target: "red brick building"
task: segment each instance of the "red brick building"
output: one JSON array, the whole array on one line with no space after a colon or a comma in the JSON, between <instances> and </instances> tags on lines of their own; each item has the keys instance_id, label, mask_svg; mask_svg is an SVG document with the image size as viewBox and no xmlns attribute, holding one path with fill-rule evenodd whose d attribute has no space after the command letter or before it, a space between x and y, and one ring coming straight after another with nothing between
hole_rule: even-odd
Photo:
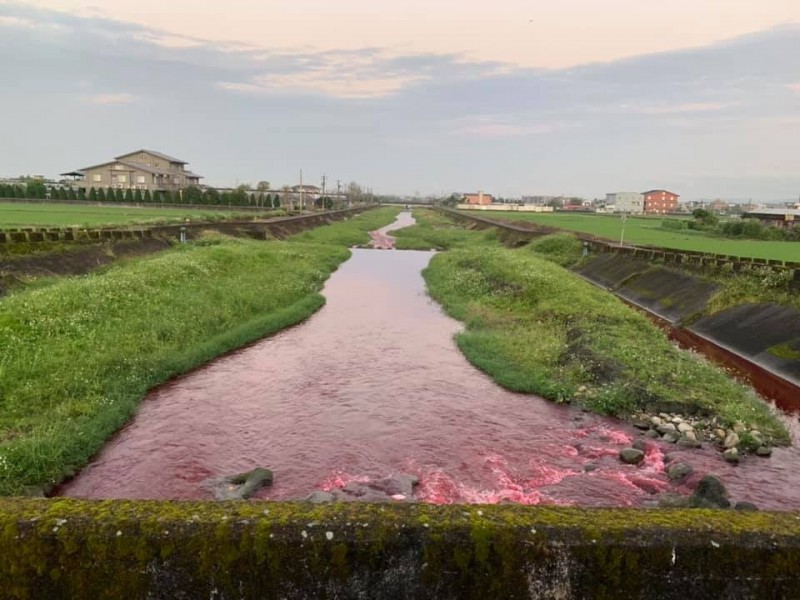
<instances>
[{"instance_id":1,"label":"red brick building","mask_svg":"<svg viewBox=\"0 0 800 600\"><path fill-rule=\"evenodd\" d=\"M476 194L464 194L462 202L466 204L477 205L488 205L493 203L493 197L489 194L485 194L481 191Z\"/></svg>"},{"instance_id":2,"label":"red brick building","mask_svg":"<svg viewBox=\"0 0 800 600\"><path fill-rule=\"evenodd\" d=\"M678 200L680 196L666 190L651 190L643 193L644 197L644 214L664 214L676 212L678 207Z\"/></svg>"}]
</instances>

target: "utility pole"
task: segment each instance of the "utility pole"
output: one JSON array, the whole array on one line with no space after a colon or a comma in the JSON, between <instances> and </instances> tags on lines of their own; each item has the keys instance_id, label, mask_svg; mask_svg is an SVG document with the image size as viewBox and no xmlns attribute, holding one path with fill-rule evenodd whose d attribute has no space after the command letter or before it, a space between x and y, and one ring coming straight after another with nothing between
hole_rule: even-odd
<instances>
[{"instance_id":1,"label":"utility pole","mask_svg":"<svg viewBox=\"0 0 800 600\"><path fill-rule=\"evenodd\" d=\"M325 207L325 198L326 182L327 178L325 174L323 174L322 179L322 190L321 203L321 207L324 211Z\"/></svg>"},{"instance_id":2,"label":"utility pole","mask_svg":"<svg viewBox=\"0 0 800 600\"><path fill-rule=\"evenodd\" d=\"M300 203L301 209L305 210L306 208L304 199L303 176L303 172L301 168L300 171Z\"/></svg>"},{"instance_id":3,"label":"utility pole","mask_svg":"<svg viewBox=\"0 0 800 600\"><path fill-rule=\"evenodd\" d=\"M339 203L339 207L343 209L344 206L341 200L341 193L340 191L341 187L341 183L339 179L337 179L337 203Z\"/></svg>"}]
</instances>

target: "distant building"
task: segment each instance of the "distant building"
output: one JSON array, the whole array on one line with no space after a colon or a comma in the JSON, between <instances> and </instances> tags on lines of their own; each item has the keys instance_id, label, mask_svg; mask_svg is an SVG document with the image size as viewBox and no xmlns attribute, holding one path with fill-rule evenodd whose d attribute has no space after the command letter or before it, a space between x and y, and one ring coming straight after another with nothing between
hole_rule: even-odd
<instances>
[{"instance_id":1,"label":"distant building","mask_svg":"<svg viewBox=\"0 0 800 600\"><path fill-rule=\"evenodd\" d=\"M472 193L464 194L462 201L463 204L476 205L488 205L493 203L493 196L489 194L484 194L481 190L477 193Z\"/></svg>"},{"instance_id":2,"label":"distant building","mask_svg":"<svg viewBox=\"0 0 800 600\"><path fill-rule=\"evenodd\" d=\"M794 228L800 226L800 209L793 209L789 208L783 209L768 209L765 208L743 213L741 218L757 219L766 225L782 228Z\"/></svg>"},{"instance_id":3,"label":"distant building","mask_svg":"<svg viewBox=\"0 0 800 600\"><path fill-rule=\"evenodd\" d=\"M721 213L727 212L730 208L730 206L727 202L717 199L712 202L708 204L708 209L714 212Z\"/></svg>"},{"instance_id":4,"label":"distant building","mask_svg":"<svg viewBox=\"0 0 800 600\"><path fill-rule=\"evenodd\" d=\"M155 191L178 190L194 185L198 185L202 176L194 173L186 169L187 162L155 151L144 149L118 156L114 160L62 174L62 176L76 178L72 185L77 187L94 188L134 189Z\"/></svg>"},{"instance_id":5,"label":"distant building","mask_svg":"<svg viewBox=\"0 0 800 600\"><path fill-rule=\"evenodd\" d=\"M616 213L639 214L644 214L644 195L637 192L619 192L615 193L610 193L606 195L606 206L614 205Z\"/></svg>"},{"instance_id":6,"label":"distant building","mask_svg":"<svg viewBox=\"0 0 800 600\"><path fill-rule=\"evenodd\" d=\"M644 214L666 214L678 211L678 205L679 195L666 190L651 190L643 193L644 197Z\"/></svg>"}]
</instances>

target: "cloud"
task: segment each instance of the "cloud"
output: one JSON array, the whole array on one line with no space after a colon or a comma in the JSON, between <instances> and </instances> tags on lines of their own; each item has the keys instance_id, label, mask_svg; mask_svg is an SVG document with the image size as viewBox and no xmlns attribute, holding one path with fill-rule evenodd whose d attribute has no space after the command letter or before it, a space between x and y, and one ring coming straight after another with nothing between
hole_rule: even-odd
<instances>
[{"instance_id":1,"label":"cloud","mask_svg":"<svg viewBox=\"0 0 800 600\"><path fill-rule=\"evenodd\" d=\"M547 121L537 122L513 121L505 117L493 115L481 115L456 120L446 123L446 127L451 135L467 136L491 139L533 136L552 133L566 129L579 127L580 123L572 122Z\"/></svg>"},{"instance_id":2,"label":"cloud","mask_svg":"<svg viewBox=\"0 0 800 600\"><path fill-rule=\"evenodd\" d=\"M796 93L800 94L800 82L796 83L790 84L787 87Z\"/></svg>"},{"instance_id":3,"label":"cloud","mask_svg":"<svg viewBox=\"0 0 800 600\"><path fill-rule=\"evenodd\" d=\"M83 103L95 105L120 105L129 104L136 100L134 96L128 93L100 93L102 94L86 95L82 96L81 99Z\"/></svg>"},{"instance_id":4,"label":"cloud","mask_svg":"<svg viewBox=\"0 0 800 600\"><path fill-rule=\"evenodd\" d=\"M695 113L714 112L722 110L732 105L727 103L717 102L690 102L670 105L659 105L632 107L624 106L625 109L634 112L647 115L665 115L691 113Z\"/></svg>"}]
</instances>

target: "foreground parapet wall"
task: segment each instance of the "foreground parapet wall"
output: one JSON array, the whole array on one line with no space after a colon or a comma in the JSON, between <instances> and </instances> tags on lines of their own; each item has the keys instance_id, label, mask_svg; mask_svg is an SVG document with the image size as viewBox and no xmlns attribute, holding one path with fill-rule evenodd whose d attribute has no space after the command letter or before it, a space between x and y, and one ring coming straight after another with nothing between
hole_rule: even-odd
<instances>
[{"instance_id":1,"label":"foreground parapet wall","mask_svg":"<svg viewBox=\"0 0 800 600\"><path fill-rule=\"evenodd\" d=\"M800 597L800 514L748 513L727 511L603 510L552 508L348 504L317 506L306 504L250 503L89 502L69 500L10 500L0 500L0 595L4 598L437 598L571 598L723 599Z\"/></svg>"}]
</instances>

